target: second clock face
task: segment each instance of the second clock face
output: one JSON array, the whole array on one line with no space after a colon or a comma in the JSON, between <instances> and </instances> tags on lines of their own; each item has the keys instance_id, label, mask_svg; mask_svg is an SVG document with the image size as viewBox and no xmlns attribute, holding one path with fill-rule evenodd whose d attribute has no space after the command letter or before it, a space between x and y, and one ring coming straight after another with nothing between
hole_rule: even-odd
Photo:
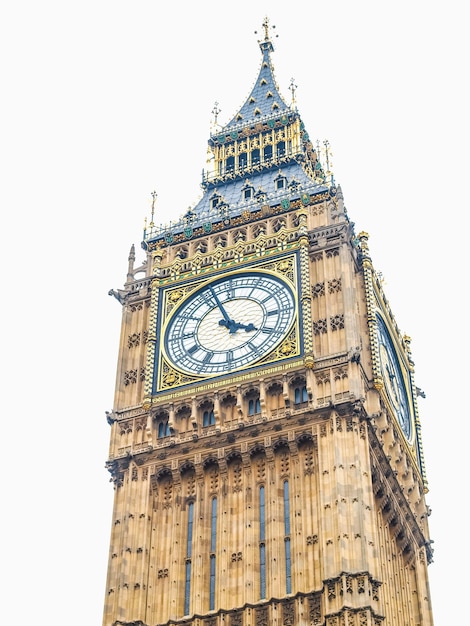
<instances>
[{"instance_id":1,"label":"second clock face","mask_svg":"<svg viewBox=\"0 0 470 626\"><path fill-rule=\"evenodd\" d=\"M397 417L400 425L407 439L410 440L411 436L411 417L407 389L397 354L390 336L382 319L378 316L379 340L379 349L381 365L386 392Z\"/></svg>"},{"instance_id":2,"label":"second clock face","mask_svg":"<svg viewBox=\"0 0 470 626\"><path fill-rule=\"evenodd\" d=\"M242 272L208 283L194 292L173 311L167 324L164 336L164 345L167 356L177 369L196 375L218 375L252 365L276 347L286 336L293 324L296 310L294 294L290 286L282 278L263 272Z\"/></svg>"}]
</instances>

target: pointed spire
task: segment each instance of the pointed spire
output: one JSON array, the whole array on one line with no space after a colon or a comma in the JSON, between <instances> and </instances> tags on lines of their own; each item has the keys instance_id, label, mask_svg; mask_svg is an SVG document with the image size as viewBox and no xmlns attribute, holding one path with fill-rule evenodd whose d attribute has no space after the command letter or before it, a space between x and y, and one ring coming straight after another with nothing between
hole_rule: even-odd
<instances>
[{"instance_id":1,"label":"pointed spire","mask_svg":"<svg viewBox=\"0 0 470 626\"><path fill-rule=\"evenodd\" d=\"M262 24L265 38L258 40L258 42L263 56L258 76L249 96L238 112L227 125L223 126L223 131L229 132L235 127L244 126L280 116L284 114L290 110L279 91L274 75L274 71L270 56L270 53L274 51L274 48L270 38L270 31L276 27L270 25L267 17Z\"/></svg>"},{"instance_id":2,"label":"pointed spire","mask_svg":"<svg viewBox=\"0 0 470 626\"><path fill-rule=\"evenodd\" d=\"M133 279L134 275L134 265L136 256L135 253L135 246L133 243L132 245L129 252L128 260L128 264L127 281L129 281Z\"/></svg>"}]
</instances>

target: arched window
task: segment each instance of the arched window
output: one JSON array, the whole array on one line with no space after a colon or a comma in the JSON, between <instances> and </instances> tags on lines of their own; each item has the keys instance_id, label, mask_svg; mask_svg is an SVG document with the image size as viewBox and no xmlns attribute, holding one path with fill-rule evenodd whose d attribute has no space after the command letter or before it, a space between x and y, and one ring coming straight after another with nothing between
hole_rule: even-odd
<instances>
[{"instance_id":1,"label":"arched window","mask_svg":"<svg viewBox=\"0 0 470 626\"><path fill-rule=\"evenodd\" d=\"M301 404L308 401L308 395L306 385L302 385L300 386L296 386L294 389L294 404Z\"/></svg>"},{"instance_id":2,"label":"arched window","mask_svg":"<svg viewBox=\"0 0 470 626\"><path fill-rule=\"evenodd\" d=\"M171 433L168 421L160 421L158 425L158 438L162 438L165 437L170 436Z\"/></svg>"},{"instance_id":3,"label":"arched window","mask_svg":"<svg viewBox=\"0 0 470 626\"><path fill-rule=\"evenodd\" d=\"M250 398L248 404L248 415L253 415L257 414L261 412L260 399L258 398Z\"/></svg>"},{"instance_id":4,"label":"arched window","mask_svg":"<svg viewBox=\"0 0 470 626\"><path fill-rule=\"evenodd\" d=\"M211 408L210 410L205 410L203 413L203 427L205 427L216 424L215 423L215 419L214 412Z\"/></svg>"}]
</instances>

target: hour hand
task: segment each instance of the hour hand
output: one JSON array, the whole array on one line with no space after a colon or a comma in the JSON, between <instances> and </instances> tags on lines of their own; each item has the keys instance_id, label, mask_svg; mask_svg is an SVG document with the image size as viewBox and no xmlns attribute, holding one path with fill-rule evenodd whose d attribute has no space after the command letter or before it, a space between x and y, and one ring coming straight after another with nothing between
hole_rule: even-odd
<instances>
[{"instance_id":1,"label":"hour hand","mask_svg":"<svg viewBox=\"0 0 470 626\"><path fill-rule=\"evenodd\" d=\"M257 328L252 324L254 323L250 323L247 325L241 323L235 322L233 322L233 324L236 328L235 327L235 331L239 329L243 329L247 332L249 332L257 330Z\"/></svg>"},{"instance_id":2,"label":"hour hand","mask_svg":"<svg viewBox=\"0 0 470 626\"><path fill-rule=\"evenodd\" d=\"M230 334L235 334L238 330L243 329L247 332L254 331L258 329L251 323L247 325L230 320L223 319L219 321L219 325L225 327L229 330Z\"/></svg>"}]
</instances>

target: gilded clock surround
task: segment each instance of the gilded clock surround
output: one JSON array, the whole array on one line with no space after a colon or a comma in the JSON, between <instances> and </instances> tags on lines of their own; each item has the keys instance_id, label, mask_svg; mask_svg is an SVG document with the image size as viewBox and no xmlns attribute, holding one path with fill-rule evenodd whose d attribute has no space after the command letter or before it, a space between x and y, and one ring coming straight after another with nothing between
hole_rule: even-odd
<instances>
[{"instance_id":1,"label":"gilded clock surround","mask_svg":"<svg viewBox=\"0 0 470 626\"><path fill-rule=\"evenodd\" d=\"M172 320L175 316L173 309L177 308L180 302L185 300L189 294L196 292L208 284L206 279L197 280L186 282L183 287L178 286L162 289L162 319L158 322L162 329L160 336L158 362L157 369L160 374L157 385L156 392L172 389L182 384L187 384L200 381L205 375L190 375L171 363L167 350L163 343L168 323L168 319ZM294 315L295 322L294 326L281 342L277 342L274 348L267 354L256 360L251 366L261 366L300 355L299 313L296 305ZM282 277L290 287L292 293L297 292L297 276L296 257L291 254L268 262L262 262L250 266L251 271L263 273L267 276ZM218 275L227 279L243 275L243 271L237 270ZM211 375L233 375L233 372L221 371Z\"/></svg>"},{"instance_id":2,"label":"gilded clock surround","mask_svg":"<svg viewBox=\"0 0 470 626\"><path fill-rule=\"evenodd\" d=\"M209 143L214 170L203 173L203 199L169 227L154 224L154 211L144 234L145 263L136 267L134 247L130 250L125 288L109 291L122 305L123 317L113 410L106 414L111 429L108 467L115 492L103 626L244 626L278 624L297 626L371 626L388 625L433 626L426 571L433 556L428 526L427 487L410 339L400 332L369 251L367 233L356 233L330 169L329 152L313 146L294 103L286 105L275 84L270 56L273 50L266 20L260 73L248 99L227 126L215 125ZM241 370L214 376L188 375L166 360L162 347L166 328L176 310L203 286L238 272L268 272L288 283L296 298L296 321L285 338L269 353ZM408 381L412 437L405 436L383 381L377 316L384 321Z\"/></svg>"}]
</instances>

